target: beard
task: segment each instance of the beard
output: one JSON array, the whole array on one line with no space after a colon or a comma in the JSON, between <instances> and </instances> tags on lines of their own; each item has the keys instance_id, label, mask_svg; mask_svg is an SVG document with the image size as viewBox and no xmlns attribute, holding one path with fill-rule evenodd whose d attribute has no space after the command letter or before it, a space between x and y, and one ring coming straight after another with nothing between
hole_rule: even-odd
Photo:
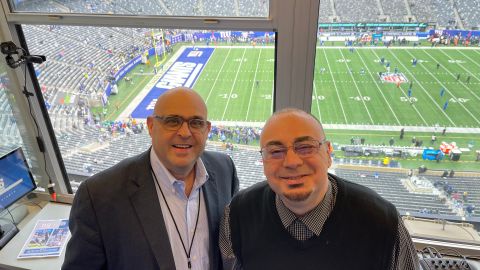
<instances>
[{"instance_id":1,"label":"beard","mask_svg":"<svg viewBox=\"0 0 480 270\"><path fill-rule=\"evenodd\" d=\"M293 185L289 187L290 191L291 192L284 192L283 195L285 198L291 201L299 202L304 201L309 198L313 191L309 190L304 191L300 190L296 191L295 189L303 186L303 184L298 184L300 185Z\"/></svg>"}]
</instances>

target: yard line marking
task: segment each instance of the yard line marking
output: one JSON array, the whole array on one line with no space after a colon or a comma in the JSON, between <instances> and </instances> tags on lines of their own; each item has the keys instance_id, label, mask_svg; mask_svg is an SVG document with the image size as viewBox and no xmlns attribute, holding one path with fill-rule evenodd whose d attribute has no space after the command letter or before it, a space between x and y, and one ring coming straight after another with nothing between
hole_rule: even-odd
<instances>
[{"instance_id":1,"label":"yard line marking","mask_svg":"<svg viewBox=\"0 0 480 270\"><path fill-rule=\"evenodd\" d=\"M365 108L370 119L372 125L374 125L375 124L371 115L366 105L365 100L364 100L362 95L354 78L352 73L350 73L351 78L352 76L353 81L358 93L359 93L360 97ZM342 51L342 49L337 49L339 50L341 54L343 59L346 60ZM350 70L350 68L347 61L344 61L344 62L349 70Z\"/></svg>"},{"instance_id":2,"label":"yard line marking","mask_svg":"<svg viewBox=\"0 0 480 270\"><path fill-rule=\"evenodd\" d=\"M404 67L406 71L410 73L412 76L412 77L417 83L424 91L431 100L436 107L441 111L454 127L456 127L456 125L453 121L446 113L437 103L424 87L417 79L413 74L401 61L390 49L388 52L397 59L398 63ZM407 49L406 51L408 51Z\"/></svg>"},{"instance_id":3,"label":"yard line marking","mask_svg":"<svg viewBox=\"0 0 480 270\"><path fill-rule=\"evenodd\" d=\"M256 68L254 75L254 81L253 79L252 86L249 101L246 115L245 120L246 122L248 119L248 117L251 104L253 94L255 85L256 85L256 78L258 69L261 56L261 54L263 50L261 48L260 51L257 61Z\"/></svg>"},{"instance_id":4,"label":"yard line marking","mask_svg":"<svg viewBox=\"0 0 480 270\"><path fill-rule=\"evenodd\" d=\"M229 103L230 102L232 93L237 81L238 75L240 71L242 65L244 61L243 60L246 52L246 48L245 48L239 65L235 76L234 81L230 90L230 92L228 96L227 103L224 110L221 120L223 121L228 107Z\"/></svg>"},{"instance_id":5,"label":"yard line marking","mask_svg":"<svg viewBox=\"0 0 480 270\"><path fill-rule=\"evenodd\" d=\"M451 93L449 94L456 99L458 98L446 87L444 83L437 79L437 77L432 74L427 70L430 75L445 89L447 93ZM460 102L456 102L465 109L472 117L473 118L480 124L480 120L478 120L464 105ZM424 51L430 58L434 59L428 52ZM412 56L413 56L410 52L406 51Z\"/></svg>"},{"instance_id":6,"label":"yard line marking","mask_svg":"<svg viewBox=\"0 0 480 270\"><path fill-rule=\"evenodd\" d=\"M429 125L428 124L422 115L419 111L414 103L411 103L411 104L413 108L417 113L424 123L425 125ZM409 97L408 96L403 89L403 88L400 87L400 88L402 92L405 97ZM378 59L379 58L378 54L373 50L372 51L375 55ZM383 94L382 95L383 97ZM398 122L398 119L397 120Z\"/></svg>"},{"instance_id":7,"label":"yard line marking","mask_svg":"<svg viewBox=\"0 0 480 270\"><path fill-rule=\"evenodd\" d=\"M372 79L380 93L391 111L395 118L398 124L401 125L400 121L399 120L394 111L390 105L390 104L383 93L378 84L376 79L373 76L360 53L361 52L357 52L357 54L360 58L362 62L368 71L368 73Z\"/></svg>"},{"instance_id":8,"label":"yard line marking","mask_svg":"<svg viewBox=\"0 0 480 270\"><path fill-rule=\"evenodd\" d=\"M316 99L316 105L319 117L319 121L322 122L321 112L320 111L318 97L316 84L314 79L313 84L314 92ZM313 103L313 98L312 101Z\"/></svg>"},{"instance_id":9,"label":"yard line marking","mask_svg":"<svg viewBox=\"0 0 480 270\"><path fill-rule=\"evenodd\" d=\"M479 65L475 60L471 58L467 55L466 55L462 52L460 51L462 50L456 50L465 57L469 59L469 61L470 59L472 63L480 67L480 63ZM446 53L442 51L443 53L447 55Z\"/></svg>"},{"instance_id":10,"label":"yard line marking","mask_svg":"<svg viewBox=\"0 0 480 270\"><path fill-rule=\"evenodd\" d=\"M480 97L475 94L463 81L459 81L465 89L469 92L479 100L480 100ZM465 68L464 69L463 65L459 65L462 69L468 72L468 74L472 75L475 79L479 80L477 76L476 76L471 72ZM442 50L439 50L444 54L450 59L452 59L452 57L451 57ZM474 62L471 58L467 56L462 53L463 56L465 56L477 65L479 65L478 64ZM448 73L450 73L455 79L455 76L451 71L447 69ZM425 51L428 55L428 56L432 57L430 54Z\"/></svg>"},{"instance_id":11,"label":"yard line marking","mask_svg":"<svg viewBox=\"0 0 480 270\"><path fill-rule=\"evenodd\" d=\"M223 62L221 67L217 75L213 84L212 85L211 89L210 89L206 99L205 102L207 105L208 103L208 101L215 86L221 73L231 51L231 48L230 48L227 53L227 55L224 59L224 62ZM211 55L210 57L212 57Z\"/></svg>"},{"instance_id":12,"label":"yard line marking","mask_svg":"<svg viewBox=\"0 0 480 270\"><path fill-rule=\"evenodd\" d=\"M339 91L336 85L336 83L332 73L330 72L329 72L331 76L333 82L337 95L340 105L342 111L344 116L345 122L345 124L349 124L343 106L341 99L339 95ZM327 65L329 70L331 70L331 67L329 63L328 57L327 57L325 49L322 49L324 53L326 59Z\"/></svg>"}]
</instances>

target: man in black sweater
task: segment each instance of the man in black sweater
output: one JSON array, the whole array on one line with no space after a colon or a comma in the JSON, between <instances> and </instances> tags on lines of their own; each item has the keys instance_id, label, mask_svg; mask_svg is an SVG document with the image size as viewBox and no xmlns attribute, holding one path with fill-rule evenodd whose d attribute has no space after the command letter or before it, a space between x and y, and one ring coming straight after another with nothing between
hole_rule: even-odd
<instances>
[{"instance_id":1,"label":"man in black sweater","mask_svg":"<svg viewBox=\"0 0 480 270\"><path fill-rule=\"evenodd\" d=\"M321 123L312 115L297 109L286 109L274 114L266 123L262 132L260 142L266 180L240 192L226 208L220 230L220 245L225 269L380 269L419 269L418 259L410 237L395 207L370 189L327 173L331 163L331 144L326 139Z\"/></svg>"}]
</instances>

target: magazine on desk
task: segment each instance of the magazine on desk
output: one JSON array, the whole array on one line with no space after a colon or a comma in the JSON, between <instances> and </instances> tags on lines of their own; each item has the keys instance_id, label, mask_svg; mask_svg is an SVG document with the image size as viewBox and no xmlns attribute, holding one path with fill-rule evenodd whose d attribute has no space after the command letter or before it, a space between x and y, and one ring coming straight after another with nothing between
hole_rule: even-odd
<instances>
[{"instance_id":1,"label":"magazine on desk","mask_svg":"<svg viewBox=\"0 0 480 270\"><path fill-rule=\"evenodd\" d=\"M17 258L21 259L26 258L34 258L45 257L60 256L70 234L68 226L68 219L61 219L57 220L38 220L33 230L24 245L20 253Z\"/></svg>"}]
</instances>

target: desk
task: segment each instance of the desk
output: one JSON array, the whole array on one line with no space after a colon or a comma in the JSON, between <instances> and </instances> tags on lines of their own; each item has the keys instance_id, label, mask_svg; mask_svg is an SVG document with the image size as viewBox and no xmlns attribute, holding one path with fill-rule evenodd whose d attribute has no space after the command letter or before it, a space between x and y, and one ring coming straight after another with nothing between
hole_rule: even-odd
<instances>
[{"instance_id":1,"label":"desk","mask_svg":"<svg viewBox=\"0 0 480 270\"><path fill-rule=\"evenodd\" d=\"M43 258L17 259L19 253L34 227L37 221L37 220L60 219L65 219L69 217L71 205L52 203L47 203L39 212L31 215L35 215L24 224L20 223L19 227L20 231L0 252L0 264L34 270L55 270L60 269L64 259L65 253L65 248L62 252L61 256L57 257Z\"/></svg>"}]
</instances>

